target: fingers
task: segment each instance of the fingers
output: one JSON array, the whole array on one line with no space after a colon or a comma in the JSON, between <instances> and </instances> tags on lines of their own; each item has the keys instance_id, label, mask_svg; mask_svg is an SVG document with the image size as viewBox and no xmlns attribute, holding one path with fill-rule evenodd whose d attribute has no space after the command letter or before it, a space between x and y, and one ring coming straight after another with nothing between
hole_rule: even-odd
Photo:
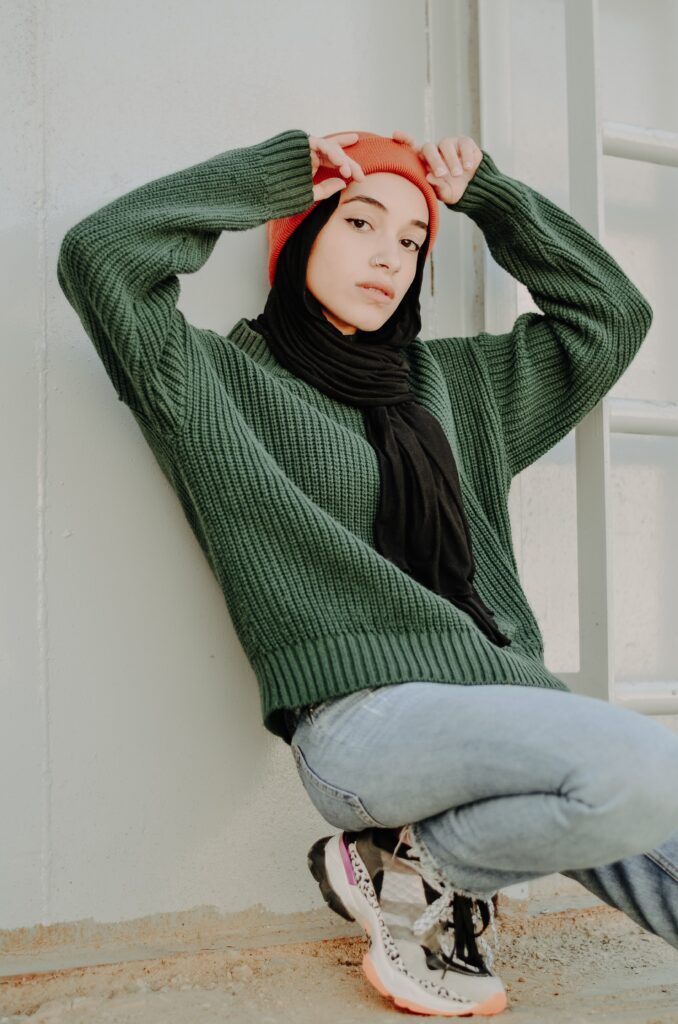
<instances>
[{"instance_id":1,"label":"fingers","mask_svg":"<svg viewBox=\"0 0 678 1024\"><path fill-rule=\"evenodd\" d=\"M429 164L433 177L442 178L450 174L457 176L462 174L463 172L456 146L456 140L452 138L442 139L439 145L427 141L422 148L422 154Z\"/></svg>"},{"instance_id":2,"label":"fingers","mask_svg":"<svg viewBox=\"0 0 678 1024\"><path fill-rule=\"evenodd\" d=\"M444 178L450 175L458 177L476 168L482 157L482 152L473 139L466 137L446 137L436 145L430 142L425 143L421 150L421 154L429 164L432 176L436 178Z\"/></svg>"},{"instance_id":3,"label":"fingers","mask_svg":"<svg viewBox=\"0 0 678 1024\"><path fill-rule=\"evenodd\" d=\"M397 141L400 141L405 143L415 148L416 148L416 142L413 136L406 132L401 130L396 130L392 133L392 137Z\"/></svg>"},{"instance_id":4,"label":"fingers","mask_svg":"<svg viewBox=\"0 0 678 1024\"><path fill-rule=\"evenodd\" d=\"M448 165L452 167L452 173L462 173L475 168L482 158L482 152L473 139L466 137L453 137L441 140L439 147L442 153L447 159ZM448 151L453 162L448 158Z\"/></svg>"},{"instance_id":5,"label":"fingers","mask_svg":"<svg viewBox=\"0 0 678 1024\"><path fill-rule=\"evenodd\" d=\"M427 142L418 150L414 136L407 132L399 129L392 132L393 139L413 147L419 156L431 169L426 178L432 183L449 181L450 177L459 178L466 173L471 177L482 159L482 151L472 138L465 136L449 136L440 140L438 144ZM360 164L346 153L342 147L349 148L359 140L358 132L345 132L323 137L309 136L309 144L312 150L314 174L318 166L336 168L345 180L352 176L355 181L364 181L365 175ZM328 190L322 190L325 199L344 184L340 178L328 179Z\"/></svg>"},{"instance_id":6,"label":"fingers","mask_svg":"<svg viewBox=\"0 0 678 1024\"><path fill-rule=\"evenodd\" d=\"M329 178L313 186L313 191L314 201L324 200L328 198L336 192L341 191L346 187L346 182L338 178Z\"/></svg>"},{"instance_id":7,"label":"fingers","mask_svg":"<svg viewBox=\"0 0 678 1024\"><path fill-rule=\"evenodd\" d=\"M365 176L359 163L347 155L342 148L342 144L348 146L356 142L358 138L357 133L340 133L339 135L330 137L319 137L309 136L309 146L317 153L321 166L337 167L342 175L347 178L351 176L356 180L363 181Z\"/></svg>"},{"instance_id":8,"label":"fingers","mask_svg":"<svg viewBox=\"0 0 678 1024\"><path fill-rule=\"evenodd\" d=\"M457 177L469 170L474 170L482 159L482 150L477 145L472 138L465 136L443 138L437 145L431 142L427 142L418 150L414 136L403 130L396 130L391 134L394 139L412 146L429 165L433 177L444 177L450 174Z\"/></svg>"},{"instance_id":9,"label":"fingers","mask_svg":"<svg viewBox=\"0 0 678 1024\"><path fill-rule=\"evenodd\" d=\"M354 144L358 139L358 132L348 132L346 133L339 133L324 137L326 138L330 138L336 142L341 146L346 146Z\"/></svg>"}]
</instances>

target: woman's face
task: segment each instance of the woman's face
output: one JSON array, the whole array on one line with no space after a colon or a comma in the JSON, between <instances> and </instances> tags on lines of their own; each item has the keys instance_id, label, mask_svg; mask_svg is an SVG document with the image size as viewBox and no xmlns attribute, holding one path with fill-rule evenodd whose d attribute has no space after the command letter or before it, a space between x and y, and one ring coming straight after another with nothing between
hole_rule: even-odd
<instances>
[{"instance_id":1,"label":"woman's face","mask_svg":"<svg viewBox=\"0 0 678 1024\"><path fill-rule=\"evenodd\" d=\"M377 330L391 317L413 281L416 272L418 251L424 244L429 218L427 202L419 188L401 175L385 172L367 174L362 182L351 181L341 192L338 205L315 239L307 261L306 286L321 305L326 318L344 334ZM392 291L390 297L360 285L365 282L374 282Z\"/></svg>"}]
</instances>

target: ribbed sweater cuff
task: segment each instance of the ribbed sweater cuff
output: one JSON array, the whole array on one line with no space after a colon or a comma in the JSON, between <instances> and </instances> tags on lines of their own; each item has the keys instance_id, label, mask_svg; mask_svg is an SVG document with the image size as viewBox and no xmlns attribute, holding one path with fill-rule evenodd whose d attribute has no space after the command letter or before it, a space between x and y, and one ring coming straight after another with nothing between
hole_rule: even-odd
<instances>
[{"instance_id":1,"label":"ribbed sweater cuff","mask_svg":"<svg viewBox=\"0 0 678 1024\"><path fill-rule=\"evenodd\" d=\"M525 185L501 172L497 167L489 153L483 150L483 157L473 177L468 184L460 200L453 204L445 204L448 209L466 214L485 230L493 225L506 224L506 214L515 213L528 202Z\"/></svg>"},{"instance_id":2,"label":"ribbed sweater cuff","mask_svg":"<svg viewBox=\"0 0 678 1024\"><path fill-rule=\"evenodd\" d=\"M308 134L299 128L284 131L253 147L259 157L264 176L266 203L269 209L271 220L291 215L290 211L303 211L313 203L313 186L311 153Z\"/></svg>"}]
</instances>

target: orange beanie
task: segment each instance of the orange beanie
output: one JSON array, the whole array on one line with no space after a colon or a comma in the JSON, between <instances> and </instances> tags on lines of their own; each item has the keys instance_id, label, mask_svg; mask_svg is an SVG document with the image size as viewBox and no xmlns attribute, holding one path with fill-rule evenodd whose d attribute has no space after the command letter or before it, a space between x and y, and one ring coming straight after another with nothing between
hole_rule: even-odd
<instances>
[{"instance_id":1,"label":"orange beanie","mask_svg":"<svg viewBox=\"0 0 678 1024\"><path fill-rule=\"evenodd\" d=\"M432 249L438 229L438 198L433 188L426 178L427 168L424 162L410 145L390 138L372 133L357 131L358 141L343 148L349 157L359 163L364 173L387 172L399 174L408 179L422 191L429 207L429 227L430 237L427 255ZM278 258L286 241L302 221L319 204L315 201L307 210L292 216L269 221L266 226L269 250L269 283L273 285ZM312 181L316 184L330 177L338 177L345 181L338 167L333 168L320 166ZM327 137L344 134L338 131Z\"/></svg>"}]
</instances>

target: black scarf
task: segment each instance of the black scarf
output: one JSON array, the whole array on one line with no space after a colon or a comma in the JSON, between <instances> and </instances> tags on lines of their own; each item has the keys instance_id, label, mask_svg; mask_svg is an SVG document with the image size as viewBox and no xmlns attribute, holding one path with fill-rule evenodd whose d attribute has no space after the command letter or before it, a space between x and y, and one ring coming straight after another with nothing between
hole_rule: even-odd
<instances>
[{"instance_id":1,"label":"black scarf","mask_svg":"<svg viewBox=\"0 0 678 1024\"><path fill-rule=\"evenodd\" d=\"M378 457L381 487L373 534L375 549L416 580L468 613L495 645L504 647L512 642L498 630L493 614L473 588L474 568L471 538L467 523L454 456L441 424L417 401L409 386L410 365L405 349L421 330L419 297L429 236L419 251L415 279L392 316L377 330L344 335L325 316L319 302L306 288L307 259L316 236L337 207L340 191L320 202L292 233L281 251L263 314L247 324L265 338L278 363L337 401L361 407L367 436Z\"/></svg>"}]
</instances>

